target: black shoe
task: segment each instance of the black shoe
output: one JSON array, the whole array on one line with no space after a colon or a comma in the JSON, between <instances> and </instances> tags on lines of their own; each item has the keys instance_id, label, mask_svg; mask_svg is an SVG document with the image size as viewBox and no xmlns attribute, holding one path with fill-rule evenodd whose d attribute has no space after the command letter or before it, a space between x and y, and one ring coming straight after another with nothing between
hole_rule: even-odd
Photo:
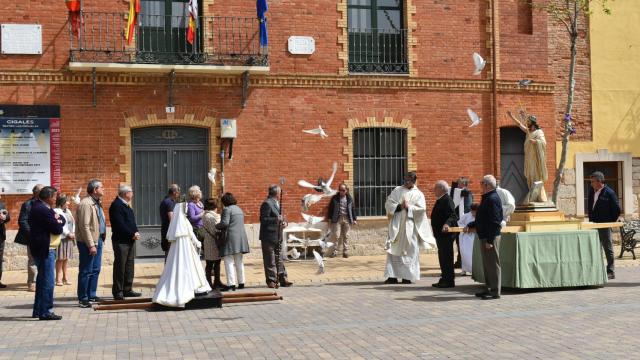
<instances>
[{"instance_id":1,"label":"black shoe","mask_svg":"<svg viewBox=\"0 0 640 360\"><path fill-rule=\"evenodd\" d=\"M243 289L245 288L245 284L244 283L240 283L237 288L239 289Z\"/></svg>"},{"instance_id":2,"label":"black shoe","mask_svg":"<svg viewBox=\"0 0 640 360\"><path fill-rule=\"evenodd\" d=\"M114 300L119 300L117 301L123 300L126 298L121 294L115 294L117 295L113 295Z\"/></svg>"},{"instance_id":3,"label":"black shoe","mask_svg":"<svg viewBox=\"0 0 640 360\"><path fill-rule=\"evenodd\" d=\"M454 263L454 267L455 269L460 268L461 268L461 263L458 261Z\"/></svg>"},{"instance_id":4,"label":"black shoe","mask_svg":"<svg viewBox=\"0 0 640 360\"><path fill-rule=\"evenodd\" d=\"M214 284L214 286L213 288L218 290L221 291L228 291L229 289L229 287L225 285L220 283L221 284Z\"/></svg>"},{"instance_id":5,"label":"black shoe","mask_svg":"<svg viewBox=\"0 0 640 360\"><path fill-rule=\"evenodd\" d=\"M103 301L103 299L97 296L96 297L90 298L89 297L89 302L91 302L98 303Z\"/></svg>"},{"instance_id":6,"label":"black shoe","mask_svg":"<svg viewBox=\"0 0 640 360\"><path fill-rule=\"evenodd\" d=\"M439 282L437 283L432 284L433 287L438 288L454 288L456 284L448 283Z\"/></svg>"},{"instance_id":7,"label":"black shoe","mask_svg":"<svg viewBox=\"0 0 640 360\"><path fill-rule=\"evenodd\" d=\"M139 292L131 291L129 291L124 293L124 297L140 297L142 294Z\"/></svg>"},{"instance_id":8,"label":"black shoe","mask_svg":"<svg viewBox=\"0 0 640 360\"><path fill-rule=\"evenodd\" d=\"M62 316L54 314L55 313L51 313L44 316L40 316L39 319L40 320L61 320L62 318Z\"/></svg>"},{"instance_id":9,"label":"black shoe","mask_svg":"<svg viewBox=\"0 0 640 360\"><path fill-rule=\"evenodd\" d=\"M343 253L342 257L345 258L349 258L349 257L348 253Z\"/></svg>"},{"instance_id":10,"label":"black shoe","mask_svg":"<svg viewBox=\"0 0 640 360\"><path fill-rule=\"evenodd\" d=\"M475 296L480 298L488 294L491 294L487 291L481 291L483 292L479 292L475 293Z\"/></svg>"},{"instance_id":11,"label":"black shoe","mask_svg":"<svg viewBox=\"0 0 640 360\"><path fill-rule=\"evenodd\" d=\"M0 283L0 288L5 288L8 286L6 284Z\"/></svg>"},{"instance_id":12,"label":"black shoe","mask_svg":"<svg viewBox=\"0 0 640 360\"><path fill-rule=\"evenodd\" d=\"M400 282L403 284L412 284L412 282L410 280L404 279Z\"/></svg>"},{"instance_id":13,"label":"black shoe","mask_svg":"<svg viewBox=\"0 0 640 360\"><path fill-rule=\"evenodd\" d=\"M500 295L487 293L481 296L482 301L483 300L487 300L500 299Z\"/></svg>"},{"instance_id":14,"label":"black shoe","mask_svg":"<svg viewBox=\"0 0 640 360\"><path fill-rule=\"evenodd\" d=\"M227 288L232 291L236 291L236 286L234 285L230 286Z\"/></svg>"},{"instance_id":15,"label":"black shoe","mask_svg":"<svg viewBox=\"0 0 640 360\"><path fill-rule=\"evenodd\" d=\"M83 301L80 301L79 303L79 307L84 308L91 308L91 303L87 300Z\"/></svg>"},{"instance_id":16,"label":"black shoe","mask_svg":"<svg viewBox=\"0 0 640 360\"><path fill-rule=\"evenodd\" d=\"M398 279L396 278L391 277L387 278L384 282L384 284L398 284Z\"/></svg>"},{"instance_id":17,"label":"black shoe","mask_svg":"<svg viewBox=\"0 0 640 360\"><path fill-rule=\"evenodd\" d=\"M608 273L607 276L609 280L611 280L615 279L615 273Z\"/></svg>"},{"instance_id":18,"label":"black shoe","mask_svg":"<svg viewBox=\"0 0 640 360\"><path fill-rule=\"evenodd\" d=\"M284 281L280 281L280 286L283 287L289 287L293 286L293 283L286 280L282 280Z\"/></svg>"}]
</instances>

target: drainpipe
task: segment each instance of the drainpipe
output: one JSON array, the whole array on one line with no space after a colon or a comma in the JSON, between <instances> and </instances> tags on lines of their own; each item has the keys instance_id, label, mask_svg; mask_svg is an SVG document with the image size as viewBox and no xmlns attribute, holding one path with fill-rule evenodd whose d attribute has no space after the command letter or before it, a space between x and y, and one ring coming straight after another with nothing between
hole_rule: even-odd
<instances>
[{"instance_id":1,"label":"drainpipe","mask_svg":"<svg viewBox=\"0 0 640 360\"><path fill-rule=\"evenodd\" d=\"M497 35L498 7L497 2L500 0L491 0L492 22L492 79L492 106L491 110L492 114L491 131L491 158L493 170L493 174L498 177L498 165L497 167L498 160L496 155L498 143L497 139L498 133L497 124L498 120L497 79L497 62L498 58L497 53L497 43L498 39Z\"/></svg>"}]
</instances>

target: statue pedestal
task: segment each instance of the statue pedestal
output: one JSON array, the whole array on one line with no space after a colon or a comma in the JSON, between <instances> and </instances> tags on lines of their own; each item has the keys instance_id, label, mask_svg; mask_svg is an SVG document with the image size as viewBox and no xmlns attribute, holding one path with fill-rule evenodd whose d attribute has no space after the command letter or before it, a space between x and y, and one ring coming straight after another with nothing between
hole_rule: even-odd
<instances>
[{"instance_id":1,"label":"statue pedestal","mask_svg":"<svg viewBox=\"0 0 640 360\"><path fill-rule=\"evenodd\" d=\"M515 211L511 216L508 226L519 227L520 231L529 232L563 231L564 230L579 230L581 227L581 220L566 220L564 213L560 211L551 203L533 203L531 204L518 206Z\"/></svg>"}]
</instances>

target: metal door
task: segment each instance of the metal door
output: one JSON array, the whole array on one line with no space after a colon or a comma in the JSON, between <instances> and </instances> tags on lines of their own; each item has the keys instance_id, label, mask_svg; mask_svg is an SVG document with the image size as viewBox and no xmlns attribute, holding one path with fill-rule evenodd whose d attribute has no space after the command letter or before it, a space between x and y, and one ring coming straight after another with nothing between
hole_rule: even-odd
<instances>
[{"instance_id":1,"label":"metal door","mask_svg":"<svg viewBox=\"0 0 640 360\"><path fill-rule=\"evenodd\" d=\"M524 147L525 135L523 131L518 128L500 128L500 150L501 172L501 187L510 191L516 200L516 204L520 204L524 201L528 191L528 187L526 179L524 175Z\"/></svg>"},{"instance_id":2,"label":"metal door","mask_svg":"<svg viewBox=\"0 0 640 360\"><path fill-rule=\"evenodd\" d=\"M133 167L132 184L135 196L133 206L142 239L137 244L137 257L164 255L160 247L160 225L159 204L166 195L169 185L175 183L181 187L184 196L191 185L199 185L205 198L209 192L209 182L206 175L209 163L208 152L208 131L204 129L184 127L156 127L133 130L132 135Z\"/></svg>"}]
</instances>

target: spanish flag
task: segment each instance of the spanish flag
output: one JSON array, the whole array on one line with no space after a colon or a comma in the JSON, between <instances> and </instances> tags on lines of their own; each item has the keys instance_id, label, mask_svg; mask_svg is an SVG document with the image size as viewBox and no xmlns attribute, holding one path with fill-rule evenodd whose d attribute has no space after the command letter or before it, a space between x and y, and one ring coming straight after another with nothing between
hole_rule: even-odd
<instances>
[{"instance_id":1,"label":"spanish flag","mask_svg":"<svg viewBox=\"0 0 640 360\"><path fill-rule=\"evenodd\" d=\"M135 34L135 30L137 22L137 16L140 12L141 7L140 0L130 0L128 20L127 26L125 30L125 37L127 40L128 44L131 44L133 40Z\"/></svg>"},{"instance_id":2,"label":"spanish flag","mask_svg":"<svg viewBox=\"0 0 640 360\"><path fill-rule=\"evenodd\" d=\"M189 21L187 31L187 41L193 45L195 39L196 31L197 24L198 10L197 0L189 0Z\"/></svg>"}]
</instances>

